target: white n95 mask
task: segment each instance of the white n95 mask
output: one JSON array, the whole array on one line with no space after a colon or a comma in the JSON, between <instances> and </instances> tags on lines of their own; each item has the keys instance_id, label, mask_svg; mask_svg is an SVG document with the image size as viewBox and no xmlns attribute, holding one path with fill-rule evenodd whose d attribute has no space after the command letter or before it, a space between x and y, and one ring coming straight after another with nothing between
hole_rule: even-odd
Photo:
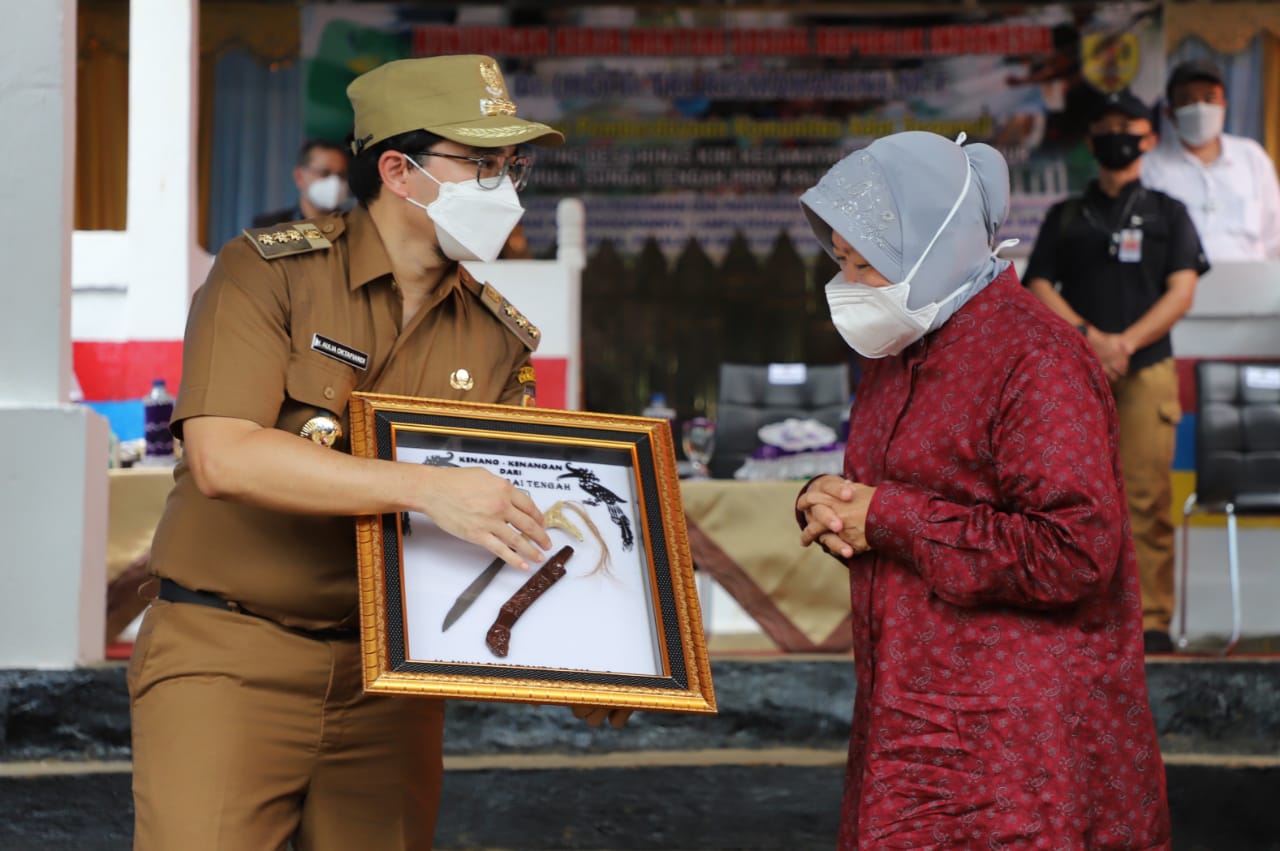
<instances>
[{"instance_id":1,"label":"white n95 mask","mask_svg":"<svg viewBox=\"0 0 1280 851\"><path fill-rule=\"evenodd\" d=\"M344 180L337 174L332 174L314 181L307 186L307 199L317 208L326 212L331 212L338 209L346 199L347 193L347 186Z\"/></svg>"},{"instance_id":2,"label":"white n95 mask","mask_svg":"<svg viewBox=\"0 0 1280 851\"><path fill-rule=\"evenodd\" d=\"M438 180L410 157L405 156L408 162L440 186L437 200L425 205L410 197L405 197L410 203L426 211L434 223L440 246L446 257L455 260L474 260L490 262L496 259L524 211L510 177L505 177L495 189L484 189L473 179L458 183Z\"/></svg>"},{"instance_id":3,"label":"white n95 mask","mask_svg":"<svg viewBox=\"0 0 1280 851\"><path fill-rule=\"evenodd\" d=\"M825 286L825 293L834 325L847 344L862 356L869 358L880 358L896 355L927 332L940 305L933 303L913 312L905 306L910 285L901 283L879 288L845 281L840 274Z\"/></svg>"},{"instance_id":4,"label":"white n95 mask","mask_svg":"<svg viewBox=\"0 0 1280 851\"><path fill-rule=\"evenodd\" d=\"M1207 144L1222 134L1225 120L1225 107L1220 104L1197 102L1180 107L1174 111L1176 130L1179 137L1188 145L1197 147Z\"/></svg>"}]
</instances>

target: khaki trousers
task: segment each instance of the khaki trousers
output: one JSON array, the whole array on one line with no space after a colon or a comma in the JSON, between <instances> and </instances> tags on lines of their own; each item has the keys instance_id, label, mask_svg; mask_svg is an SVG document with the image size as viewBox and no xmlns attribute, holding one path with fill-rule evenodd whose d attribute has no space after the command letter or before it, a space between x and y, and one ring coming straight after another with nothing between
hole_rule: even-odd
<instances>
[{"instance_id":1,"label":"khaki trousers","mask_svg":"<svg viewBox=\"0 0 1280 851\"><path fill-rule=\"evenodd\" d=\"M295 851L431 848L442 777L443 702L411 697L369 697L362 693L359 641L322 641L295 634L262 619L197 605L155 601L141 626L128 672L132 719L136 849L142 851L283 849L291 842Z\"/></svg>"},{"instance_id":2,"label":"khaki trousers","mask_svg":"<svg viewBox=\"0 0 1280 851\"><path fill-rule=\"evenodd\" d=\"M1169 358L1123 377L1112 384L1120 426L1120 452L1130 520L1137 556L1143 611L1144 630L1169 630L1174 605L1174 528L1171 512L1172 490L1172 464L1175 447L1176 426L1181 416L1175 360Z\"/></svg>"}]
</instances>

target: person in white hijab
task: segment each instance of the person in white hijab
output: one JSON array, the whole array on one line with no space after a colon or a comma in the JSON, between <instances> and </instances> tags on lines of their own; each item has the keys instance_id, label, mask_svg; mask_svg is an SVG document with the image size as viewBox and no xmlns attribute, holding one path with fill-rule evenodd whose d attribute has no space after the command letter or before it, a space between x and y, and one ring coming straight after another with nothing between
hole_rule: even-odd
<instances>
[{"instance_id":1,"label":"person in white hijab","mask_svg":"<svg viewBox=\"0 0 1280 851\"><path fill-rule=\"evenodd\" d=\"M833 233L839 231L892 286L870 289L842 280L843 273L827 285L827 297L838 329L851 347L867 358L895 354L927 332L935 330L1009 266L1009 261L997 259L992 249L995 235L1009 210L1009 174L1004 158L991 146L951 144L937 134L913 131L888 136L838 162L820 182L801 196L801 205L820 243L839 262L833 247ZM909 202L911 215L903 217L899 205Z\"/></svg>"},{"instance_id":2,"label":"person in white hijab","mask_svg":"<svg viewBox=\"0 0 1280 851\"><path fill-rule=\"evenodd\" d=\"M853 407L843 475L823 475L806 484L795 505L803 545L819 545L849 568L856 693L839 842L841 849L1018 847L1168 849L1170 830L1164 776L1145 686L1138 578L1120 477L1117 421L1109 385L1080 334L1021 288L1011 267L992 250L1009 206L1008 171L1000 154L986 145L962 145L931 133L909 132L888 136L843 159L799 199L816 236L842 270L825 288L834 324L847 343L866 358Z\"/></svg>"}]
</instances>

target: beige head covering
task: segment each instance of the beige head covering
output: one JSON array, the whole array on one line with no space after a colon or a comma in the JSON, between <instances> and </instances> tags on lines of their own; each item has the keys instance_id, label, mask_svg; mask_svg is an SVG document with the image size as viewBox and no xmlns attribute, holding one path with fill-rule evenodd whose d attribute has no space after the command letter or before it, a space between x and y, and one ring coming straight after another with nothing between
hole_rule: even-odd
<instances>
[{"instance_id":1,"label":"beige head covering","mask_svg":"<svg viewBox=\"0 0 1280 851\"><path fill-rule=\"evenodd\" d=\"M510 100L501 71L493 58L480 55L455 55L391 61L360 76L348 86L347 93L355 113L353 152L357 154L365 148L402 133L425 130L458 143L478 147L500 147L524 143L559 146L565 138L551 126L516 117L516 104Z\"/></svg>"}]
</instances>

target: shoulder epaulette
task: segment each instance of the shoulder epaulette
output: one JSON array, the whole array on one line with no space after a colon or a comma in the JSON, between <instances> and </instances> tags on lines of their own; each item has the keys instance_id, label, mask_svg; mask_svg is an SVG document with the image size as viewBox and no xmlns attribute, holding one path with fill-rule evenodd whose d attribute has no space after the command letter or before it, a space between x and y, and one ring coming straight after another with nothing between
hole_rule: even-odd
<instances>
[{"instance_id":1,"label":"shoulder epaulette","mask_svg":"<svg viewBox=\"0 0 1280 851\"><path fill-rule=\"evenodd\" d=\"M332 244L331 238L336 238L344 228L341 218L325 219L320 226L310 221L293 222L262 228L243 230L244 235L263 257L268 260L330 248Z\"/></svg>"},{"instance_id":2,"label":"shoulder epaulette","mask_svg":"<svg viewBox=\"0 0 1280 851\"><path fill-rule=\"evenodd\" d=\"M531 351L535 351L540 343L541 331L491 285L486 282L479 282L464 268L459 265L459 279L466 288L478 297L483 304Z\"/></svg>"}]
</instances>

